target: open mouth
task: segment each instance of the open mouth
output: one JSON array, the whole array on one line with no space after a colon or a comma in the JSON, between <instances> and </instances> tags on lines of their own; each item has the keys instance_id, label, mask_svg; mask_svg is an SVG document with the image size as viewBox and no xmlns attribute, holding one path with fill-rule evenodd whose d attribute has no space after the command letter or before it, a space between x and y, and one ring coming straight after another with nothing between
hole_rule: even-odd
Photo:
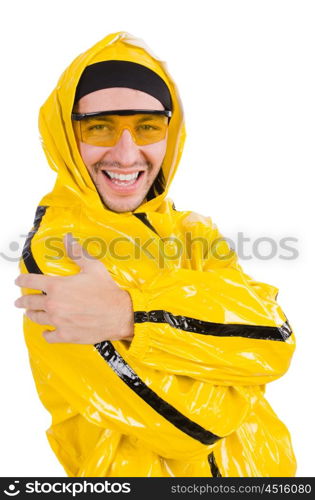
<instances>
[{"instance_id":1,"label":"open mouth","mask_svg":"<svg viewBox=\"0 0 315 500\"><path fill-rule=\"evenodd\" d=\"M131 185L136 183L139 178L143 175L144 171L140 171L130 174L119 174L104 170L102 171L105 175L105 176L115 184L124 186L125 185Z\"/></svg>"},{"instance_id":2,"label":"open mouth","mask_svg":"<svg viewBox=\"0 0 315 500\"><path fill-rule=\"evenodd\" d=\"M120 192L133 190L137 188L141 182L144 177L145 171L141 170L134 172L126 174L122 174L120 173L107 170L102 170L103 175L106 182L110 187L116 191L120 191Z\"/></svg>"}]
</instances>

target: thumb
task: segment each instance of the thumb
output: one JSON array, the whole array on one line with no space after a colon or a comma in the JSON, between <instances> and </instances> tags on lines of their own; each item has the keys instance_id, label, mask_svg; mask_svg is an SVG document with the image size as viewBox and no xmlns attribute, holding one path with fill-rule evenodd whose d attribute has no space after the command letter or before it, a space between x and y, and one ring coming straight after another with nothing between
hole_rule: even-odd
<instances>
[{"instance_id":1,"label":"thumb","mask_svg":"<svg viewBox=\"0 0 315 500\"><path fill-rule=\"evenodd\" d=\"M85 250L78 241L71 233L66 233L63 240L67 255L71 259L80 267L82 271L86 271L91 268L94 263L98 261Z\"/></svg>"}]
</instances>

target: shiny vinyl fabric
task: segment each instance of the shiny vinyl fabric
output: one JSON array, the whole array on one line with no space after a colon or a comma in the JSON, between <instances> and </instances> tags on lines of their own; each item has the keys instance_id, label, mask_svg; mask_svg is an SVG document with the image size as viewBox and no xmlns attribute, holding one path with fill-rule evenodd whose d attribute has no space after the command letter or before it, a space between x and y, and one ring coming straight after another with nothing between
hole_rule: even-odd
<instances>
[{"instance_id":1,"label":"shiny vinyl fabric","mask_svg":"<svg viewBox=\"0 0 315 500\"><path fill-rule=\"evenodd\" d=\"M26 241L20 265L20 271L62 276L77 273L79 269L63 250L62 237L69 231L83 244L90 237L87 251L102 261L117 283L131 294L135 315L135 335L132 341L104 341L94 345L48 344L41 334L45 328L24 316L24 332L32 371L39 397L53 419L46 438L69 477L134 477L295 476L296 464L289 432L264 398L266 384L281 377L288 369L295 346L295 336L285 315L276 300L278 288L256 281L244 273L234 253L222 237L212 252L196 242L189 247L187 238L204 238L210 245L222 236L210 218L190 211L177 211L167 193L179 163L185 139L183 109L177 88L169 74L165 63L152 54L142 41L125 32L118 32L110 35L76 58L63 74L56 87L40 110L39 122L43 145L49 164L58 173L53 191L39 201L33 227ZM114 213L104 208L77 148L70 118L77 83L86 65L108 59L122 59L141 63L157 72L170 87L175 112L170 123L168 147L163 166L165 181L164 190L132 212ZM116 238L121 238L114 252L102 251ZM23 293L35 292L24 289Z\"/></svg>"}]
</instances>

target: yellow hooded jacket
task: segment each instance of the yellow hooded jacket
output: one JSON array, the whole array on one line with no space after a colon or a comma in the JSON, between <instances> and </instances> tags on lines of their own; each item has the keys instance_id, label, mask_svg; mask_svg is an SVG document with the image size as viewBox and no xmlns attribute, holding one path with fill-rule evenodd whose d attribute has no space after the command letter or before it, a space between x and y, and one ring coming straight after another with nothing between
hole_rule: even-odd
<instances>
[{"instance_id":1,"label":"yellow hooded jacket","mask_svg":"<svg viewBox=\"0 0 315 500\"><path fill-rule=\"evenodd\" d=\"M37 209L33 227L27 238L20 263L20 272L41 273L49 275L69 275L79 272L79 268L64 252L62 237L69 231L83 244L89 243L87 251L102 261L117 283L130 293L136 315L133 341L104 341L95 345L48 344L42 335L44 328L24 316L24 330L31 368L40 400L52 416L51 426L46 432L50 444L69 477L128 477L295 476L296 464L289 433L264 398L265 384L277 379L287 371L295 346L294 334L285 315L276 301L278 288L254 280L242 271L234 251L230 249L211 219L190 211L176 211L173 202L166 196L180 160L185 139L183 110L177 88L169 74L165 63L152 54L143 41L125 32L111 34L77 57L61 76L56 87L40 110L39 123L43 147L51 168L57 172L57 180L52 192L42 198ZM169 127L168 146L162 168L165 179L164 190L132 212L114 213L104 207L78 151L71 121L71 113L76 87L85 66L109 59L128 60L147 66L162 77L170 89L174 107ZM114 252L103 251L115 238L117 245ZM206 249L193 238L202 238L210 244ZM41 293L35 290L23 289L23 293ZM188 246L187 234L194 243ZM214 241L216 252L211 251Z\"/></svg>"}]
</instances>

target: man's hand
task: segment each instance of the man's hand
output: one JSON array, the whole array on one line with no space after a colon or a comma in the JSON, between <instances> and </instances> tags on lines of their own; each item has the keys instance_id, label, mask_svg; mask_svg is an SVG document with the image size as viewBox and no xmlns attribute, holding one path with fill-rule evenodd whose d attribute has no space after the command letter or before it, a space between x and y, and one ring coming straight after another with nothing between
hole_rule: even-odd
<instances>
[{"instance_id":1,"label":"man's hand","mask_svg":"<svg viewBox=\"0 0 315 500\"><path fill-rule=\"evenodd\" d=\"M130 295L124 290L120 288L112 278L103 263L87 254L78 242L73 239L69 232L64 238L64 242L67 253L82 270L77 274L70 276L50 276L35 274L20 274L14 283L20 287L41 290L45 294L29 294L18 298L15 302L15 306L26 309L25 314L33 321L39 324L53 326L56 330L44 330L43 335L48 343L65 343L94 344L106 340L131 340L133 336L133 310Z\"/></svg>"}]
</instances>

